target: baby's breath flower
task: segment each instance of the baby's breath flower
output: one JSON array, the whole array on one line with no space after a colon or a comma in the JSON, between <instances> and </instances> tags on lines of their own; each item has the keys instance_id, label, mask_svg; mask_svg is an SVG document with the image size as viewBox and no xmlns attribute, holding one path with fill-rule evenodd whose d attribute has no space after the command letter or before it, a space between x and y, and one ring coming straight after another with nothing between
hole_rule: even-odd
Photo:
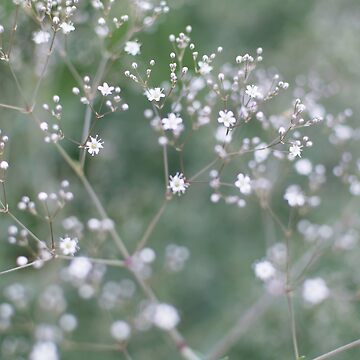
<instances>
[{"instance_id":1,"label":"baby's breath flower","mask_svg":"<svg viewBox=\"0 0 360 360\"><path fill-rule=\"evenodd\" d=\"M163 89L158 87L156 88L151 88L146 90L145 94L147 97L149 101L155 101L159 102L161 99L161 98L165 97L165 94L163 94Z\"/></svg>"},{"instance_id":2,"label":"baby's breath flower","mask_svg":"<svg viewBox=\"0 0 360 360\"><path fill-rule=\"evenodd\" d=\"M263 260L258 262L254 264L254 270L256 277L265 282L269 280L275 276L276 271L272 263L267 260Z\"/></svg>"},{"instance_id":3,"label":"baby's breath flower","mask_svg":"<svg viewBox=\"0 0 360 360\"><path fill-rule=\"evenodd\" d=\"M32 36L32 40L37 44L41 44L46 43L48 42L50 38L50 34L48 32L40 30L41 31L33 32Z\"/></svg>"},{"instance_id":4,"label":"baby's breath flower","mask_svg":"<svg viewBox=\"0 0 360 360\"><path fill-rule=\"evenodd\" d=\"M170 113L167 118L163 118L162 121L162 123L164 130L168 130L179 131L182 126L182 122L183 122L182 118L178 116L174 113Z\"/></svg>"},{"instance_id":5,"label":"baby's breath flower","mask_svg":"<svg viewBox=\"0 0 360 360\"><path fill-rule=\"evenodd\" d=\"M294 143L290 146L289 150L289 154L290 158L295 158L296 156L301 157L301 153L302 151L303 145L300 145L296 143Z\"/></svg>"},{"instance_id":6,"label":"baby's breath flower","mask_svg":"<svg viewBox=\"0 0 360 360\"><path fill-rule=\"evenodd\" d=\"M78 239L76 238L64 237L66 238L60 238L60 248L63 254L65 255L69 255L73 256L78 250L79 249L78 244Z\"/></svg>"},{"instance_id":7,"label":"baby's breath flower","mask_svg":"<svg viewBox=\"0 0 360 360\"><path fill-rule=\"evenodd\" d=\"M102 86L100 85L99 84L98 89L104 97L105 96L111 95L115 88L113 86L109 86L105 81Z\"/></svg>"},{"instance_id":8,"label":"baby's breath flower","mask_svg":"<svg viewBox=\"0 0 360 360\"><path fill-rule=\"evenodd\" d=\"M213 67L209 65L209 63L208 62L200 61L198 63L199 67L199 71L201 75L206 75L210 73L212 71Z\"/></svg>"},{"instance_id":9,"label":"baby's breath flower","mask_svg":"<svg viewBox=\"0 0 360 360\"><path fill-rule=\"evenodd\" d=\"M117 320L119 321L115 321L111 326L111 333L112 337L118 341L123 341L127 340L130 336L131 332L131 329L129 325L125 321Z\"/></svg>"},{"instance_id":10,"label":"baby's breath flower","mask_svg":"<svg viewBox=\"0 0 360 360\"><path fill-rule=\"evenodd\" d=\"M240 192L245 195L246 195L250 194L252 190L251 185L251 180L249 176L241 173L240 172L237 176L237 181L235 182L235 186L239 188Z\"/></svg>"},{"instance_id":11,"label":"baby's breath flower","mask_svg":"<svg viewBox=\"0 0 360 360\"><path fill-rule=\"evenodd\" d=\"M305 204L306 200L305 196L301 189L298 185L292 185L287 188L285 193L284 198L288 203L290 207L293 207L302 206Z\"/></svg>"},{"instance_id":12,"label":"baby's breath flower","mask_svg":"<svg viewBox=\"0 0 360 360\"><path fill-rule=\"evenodd\" d=\"M330 292L325 282L322 278L318 277L316 278L308 279L304 282L303 286L302 295L304 299L304 300L313 305L319 304L329 297L330 293Z\"/></svg>"},{"instance_id":13,"label":"baby's breath flower","mask_svg":"<svg viewBox=\"0 0 360 360\"><path fill-rule=\"evenodd\" d=\"M153 323L158 327L164 330L170 330L176 327L180 320L179 314L178 313L175 307L171 305L163 303L159 303L161 304L156 305L153 318Z\"/></svg>"},{"instance_id":14,"label":"baby's breath flower","mask_svg":"<svg viewBox=\"0 0 360 360\"><path fill-rule=\"evenodd\" d=\"M8 162L6 161L1 161L0 164L0 169L5 170L7 170L9 166Z\"/></svg>"},{"instance_id":15,"label":"baby's breath flower","mask_svg":"<svg viewBox=\"0 0 360 360\"><path fill-rule=\"evenodd\" d=\"M104 142L100 139L98 139L98 135L96 135L95 138L90 136L90 141L87 141L86 144L85 149L87 149L88 153L93 156L98 154L99 152L103 147Z\"/></svg>"},{"instance_id":16,"label":"baby's breath flower","mask_svg":"<svg viewBox=\"0 0 360 360\"><path fill-rule=\"evenodd\" d=\"M258 90L258 86L254 85L247 85L245 92L250 98L261 98L262 96L261 92Z\"/></svg>"},{"instance_id":17,"label":"baby's breath flower","mask_svg":"<svg viewBox=\"0 0 360 360\"><path fill-rule=\"evenodd\" d=\"M58 351L56 346L54 342L48 341L40 341L35 344L31 351L29 359L32 360L58 360L59 358Z\"/></svg>"},{"instance_id":18,"label":"baby's breath flower","mask_svg":"<svg viewBox=\"0 0 360 360\"><path fill-rule=\"evenodd\" d=\"M19 266L23 266L27 264L28 262L28 258L24 256L19 256L16 260L17 265Z\"/></svg>"},{"instance_id":19,"label":"baby's breath flower","mask_svg":"<svg viewBox=\"0 0 360 360\"><path fill-rule=\"evenodd\" d=\"M218 122L228 128L235 124L236 123L236 119L232 111L228 111L227 110L223 111L220 111L219 114Z\"/></svg>"},{"instance_id":20,"label":"baby's breath flower","mask_svg":"<svg viewBox=\"0 0 360 360\"><path fill-rule=\"evenodd\" d=\"M65 23L67 22L63 22L60 26L60 27L62 30L64 34L68 34L73 31L75 30L75 28L71 22Z\"/></svg>"},{"instance_id":21,"label":"baby's breath flower","mask_svg":"<svg viewBox=\"0 0 360 360\"><path fill-rule=\"evenodd\" d=\"M125 52L133 56L135 56L139 54L140 53L140 49L141 45L139 42L135 41L130 41L126 42L124 50Z\"/></svg>"},{"instance_id":22,"label":"baby's breath flower","mask_svg":"<svg viewBox=\"0 0 360 360\"><path fill-rule=\"evenodd\" d=\"M173 176L170 175L169 179L169 188L172 192L173 194L177 194L179 195L184 194L189 185L186 181L186 180L183 174L178 172Z\"/></svg>"}]
</instances>

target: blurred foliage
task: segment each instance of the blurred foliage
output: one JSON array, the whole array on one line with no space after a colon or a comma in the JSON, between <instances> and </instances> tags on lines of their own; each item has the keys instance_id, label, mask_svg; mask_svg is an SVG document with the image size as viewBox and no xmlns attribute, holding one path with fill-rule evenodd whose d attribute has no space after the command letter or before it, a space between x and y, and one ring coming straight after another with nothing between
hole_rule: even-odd
<instances>
[{"instance_id":1,"label":"blurred foliage","mask_svg":"<svg viewBox=\"0 0 360 360\"><path fill-rule=\"evenodd\" d=\"M151 32L139 34L144 62L155 57L156 65L154 83L163 81L168 68L170 48L168 34L181 32L187 24L192 24L194 41L202 54L213 51L219 46L224 46L223 59L232 59L238 54L252 51L259 46L264 47L264 66L275 66L291 85L298 74L319 73L325 80L336 81L342 89L336 98L329 99L326 105L334 114L350 106L356 114L360 112L358 79L359 73L358 56L360 45L358 39L360 3L355 0L286 1L280 0L212 0L174 1L174 8ZM276 241L280 235L257 205L250 205L244 210L237 210L224 204L210 205L208 188L194 185L183 198L172 201L152 236L150 243L159 255L159 264L151 281L159 297L181 310L183 320L179 328L196 348L206 351L220 338L239 316L262 295L262 284L253 277L252 263L264 256L268 244ZM130 249L134 249L146 225L162 202L163 192L162 156L156 138L143 114L147 101L122 75L129 65L119 61L111 68L111 82L120 84L131 111L110 116L100 124L98 131L107 142L102 156L86 162L89 177ZM11 138L9 180L8 190L10 206L14 207L23 194L35 196L40 191L50 191L57 188L59 179L68 178L76 199L65 215L76 214L83 222L97 214L79 182L53 148L45 144L26 115L1 110L0 126ZM318 309L304 309L295 298L301 353L309 358L353 339L360 330L356 315L360 309L357 303L343 305L334 298ZM280 298L254 326L249 329L229 353L229 359L278 360L292 358L292 351L286 300ZM71 87L77 85L62 62L51 62L49 75L44 82L38 103L48 102L54 94L59 94L64 105L64 125L67 132L75 135L81 133L84 108L71 93ZM80 326L74 335L79 341L108 340L109 313L93 312L91 304L79 301L74 291L70 289L66 296L70 307L80 317ZM71 57L80 74L94 76L101 49L94 47L95 38L90 19L85 19L76 38L68 44ZM161 332L153 332L137 336L131 341L129 350L135 360L179 358L173 346ZM33 294L56 279L61 263L46 265L46 271L26 270L0 277L0 289L16 281L31 284ZM191 251L191 259L183 272L171 275L163 271L161 257L167 243L186 245ZM213 143L207 134L190 144L185 155L186 170L191 174L211 159ZM22 13L15 51L17 67L29 62L32 69L33 48L29 42L29 19ZM1 246L0 270L11 267L22 250L7 245L7 227L10 223L6 217L0 217ZM346 194L337 193L335 184L330 189L328 203L315 217L330 222L338 216L339 208L347 201ZM0 102L17 103L18 96L5 66L0 65ZM322 266L311 271L338 274L345 265L331 257L325 257ZM70 351L63 354L63 360L99 359L100 354ZM11 22L13 7L8 1L0 4L0 24ZM316 146L311 151L312 156L324 159L330 167L339 159ZM35 82L30 71L21 73L21 82L30 93ZM24 222L37 233L46 238L46 228L24 217ZM338 357L343 360L353 360L360 356L360 350L355 349ZM281 193L273 200L274 206L286 218ZM126 271L109 270L109 278L129 277ZM47 320L34 308L31 317L40 322ZM173 153L170 158L171 172L177 169L177 159ZM107 353L100 356L105 359L118 359L120 355ZM280 107L288 106L291 96L285 95ZM304 246L299 239L295 246L301 250ZM120 1L118 5L120 14L125 13ZM110 314L126 318L127 314Z\"/></svg>"}]
</instances>

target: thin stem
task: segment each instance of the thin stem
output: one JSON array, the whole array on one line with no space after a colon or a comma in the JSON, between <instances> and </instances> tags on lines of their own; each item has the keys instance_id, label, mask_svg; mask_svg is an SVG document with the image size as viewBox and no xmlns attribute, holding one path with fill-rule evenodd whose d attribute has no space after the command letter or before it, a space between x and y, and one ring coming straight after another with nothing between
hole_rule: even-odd
<instances>
[{"instance_id":1,"label":"thin stem","mask_svg":"<svg viewBox=\"0 0 360 360\"><path fill-rule=\"evenodd\" d=\"M5 274L20 270L34 265L39 262L47 261L51 259L52 258L45 260L36 260L25 265L23 265L13 268L3 271L0 272L0 276Z\"/></svg>"},{"instance_id":2,"label":"thin stem","mask_svg":"<svg viewBox=\"0 0 360 360\"><path fill-rule=\"evenodd\" d=\"M163 147L163 158L164 168L165 186L165 191L167 191L167 189L169 178L168 160L167 150L167 146L165 144Z\"/></svg>"},{"instance_id":3,"label":"thin stem","mask_svg":"<svg viewBox=\"0 0 360 360\"><path fill-rule=\"evenodd\" d=\"M8 63L10 71L15 81L15 83L21 96L22 97L26 107L27 112L28 111L30 111L30 107L27 100L21 85L16 74L15 73L10 63Z\"/></svg>"},{"instance_id":4,"label":"thin stem","mask_svg":"<svg viewBox=\"0 0 360 360\"><path fill-rule=\"evenodd\" d=\"M26 110L22 108L16 106L0 103L0 107L3 108L14 110L22 112L26 112Z\"/></svg>"},{"instance_id":5,"label":"thin stem","mask_svg":"<svg viewBox=\"0 0 360 360\"><path fill-rule=\"evenodd\" d=\"M20 227L27 231L30 236L31 237L43 248L47 249L49 253L51 253L50 249L47 246L45 242L41 240L26 226L13 214L9 211L7 211L6 214L10 216Z\"/></svg>"},{"instance_id":6,"label":"thin stem","mask_svg":"<svg viewBox=\"0 0 360 360\"><path fill-rule=\"evenodd\" d=\"M133 360L129 353L125 348L123 351L123 355L124 354L126 360Z\"/></svg>"},{"instance_id":7,"label":"thin stem","mask_svg":"<svg viewBox=\"0 0 360 360\"><path fill-rule=\"evenodd\" d=\"M355 347L360 346L360 339L359 339L340 347L336 348L336 349L317 357L312 360L324 360L332 357L339 354L340 353L346 351Z\"/></svg>"},{"instance_id":8,"label":"thin stem","mask_svg":"<svg viewBox=\"0 0 360 360\"><path fill-rule=\"evenodd\" d=\"M118 260L107 259L95 258L87 257L86 255L86 259L93 263L103 264L105 265L117 267L125 267L125 265L124 261ZM55 258L57 259L68 260L72 260L76 257L70 256L60 255L56 255Z\"/></svg>"},{"instance_id":9,"label":"thin stem","mask_svg":"<svg viewBox=\"0 0 360 360\"><path fill-rule=\"evenodd\" d=\"M49 63L50 57L51 56L54 44L56 35L56 33L54 30L53 34L48 52L46 56L46 59L39 78L36 84L33 94L31 102L33 105L35 101L43 79L44 77Z\"/></svg>"},{"instance_id":10,"label":"thin stem","mask_svg":"<svg viewBox=\"0 0 360 360\"><path fill-rule=\"evenodd\" d=\"M146 230L138 244L136 248L136 251L138 251L144 247L149 238L153 231L155 227L159 221L166 207L167 201L168 200L165 200L158 211L157 211L155 215L149 224Z\"/></svg>"},{"instance_id":11,"label":"thin stem","mask_svg":"<svg viewBox=\"0 0 360 360\"><path fill-rule=\"evenodd\" d=\"M292 295L290 291L288 290L286 291L287 295L287 299L289 314L290 314L291 330L293 344L295 357L295 360L298 360L299 358L299 353L297 340L296 325L295 316L293 306Z\"/></svg>"},{"instance_id":12,"label":"thin stem","mask_svg":"<svg viewBox=\"0 0 360 360\"><path fill-rule=\"evenodd\" d=\"M13 46L14 39L15 33L17 29L17 23L19 11L19 4L17 4L16 7L15 11L15 15L13 24L10 36L8 54L7 52L7 57L10 61L10 57Z\"/></svg>"},{"instance_id":13,"label":"thin stem","mask_svg":"<svg viewBox=\"0 0 360 360\"><path fill-rule=\"evenodd\" d=\"M89 133L91 124L92 106L95 94L96 94L97 88L101 80L104 75L109 59L108 55L103 56L96 72L96 73L93 85L92 92L90 95L89 104L86 109L82 134L82 143L84 143L89 136ZM86 151L84 148L80 153L79 161L82 169L85 165L86 155Z\"/></svg>"},{"instance_id":14,"label":"thin stem","mask_svg":"<svg viewBox=\"0 0 360 360\"><path fill-rule=\"evenodd\" d=\"M189 179L190 182L196 179L197 178L209 169L214 165L216 164L216 163L219 159L220 158L216 158L207 165L200 170L194 175Z\"/></svg>"},{"instance_id":15,"label":"thin stem","mask_svg":"<svg viewBox=\"0 0 360 360\"><path fill-rule=\"evenodd\" d=\"M5 182L4 180L0 180L0 181L2 185L3 195L4 205L4 209L3 209L5 212L8 211L8 205L6 193Z\"/></svg>"},{"instance_id":16,"label":"thin stem","mask_svg":"<svg viewBox=\"0 0 360 360\"><path fill-rule=\"evenodd\" d=\"M238 342L241 337L247 332L249 327L264 314L271 304L273 299L266 294L265 294L260 297L258 301L251 306L238 320L232 328L217 342L206 356L206 360L217 360L226 353L226 351Z\"/></svg>"},{"instance_id":17,"label":"thin stem","mask_svg":"<svg viewBox=\"0 0 360 360\"><path fill-rule=\"evenodd\" d=\"M87 342L78 342L66 340L62 343L66 350L72 350L93 351L121 351L121 346L117 344L106 344Z\"/></svg>"}]
</instances>

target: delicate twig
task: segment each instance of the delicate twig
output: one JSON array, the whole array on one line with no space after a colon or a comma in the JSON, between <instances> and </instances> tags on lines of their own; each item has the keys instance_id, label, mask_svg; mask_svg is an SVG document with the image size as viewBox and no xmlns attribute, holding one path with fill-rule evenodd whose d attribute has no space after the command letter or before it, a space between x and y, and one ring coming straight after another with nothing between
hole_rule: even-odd
<instances>
[{"instance_id":1,"label":"delicate twig","mask_svg":"<svg viewBox=\"0 0 360 360\"><path fill-rule=\"evenodd\" d=\"M327 353L312 359L313 360L324 360L334 356L342 352L346 351L355 347L360 346L360 339L359 339L340 347Z\"/></svg>"},{"instance_id":2,"label":"delicate twig","mask_svg":"<svg viewBox=\"0 0 360 360\"><path fill-rule=\"evenodd\" d=\"M41 240L27 227L13 214L9 211L7 211L6 214L10 216L20 227L27 231L27 232L34 240L38 242L41 247L46 249L50 254L51 252L50 250L47 246L45 242Z\"/></svg>"},{"instance_id":3,"label":"delicate twig","mask_svg":"<svg viewBox=\"0 0 360 360\"><path fill-rule=\"evenodd\" d=\"M17 29L17 23L19 11L19 4L17 4L15 10L15 15L13 24L10 36L9 44L9 48L7 53L7 57L10 61L10 57L13 46L14 38L15 33Z\"/></svg>"},{"instance_id":4,"label":"delicate twig","mask_svg":"<svg viewBox=\"0 0 360 360\"><path fill-rule=\"evenodd\" d=\"M87 260L88 260L93 263L103 264L108 266L121 267L125 267L125 262L120 260L104 259L98 258L94 258L85 256ZM71 260L75 259L75 257L71 256L60 255L56 255L55 257L56 259Z\"/></svg>"},{"instance_id":5,"label":"delicate twig","mask_svg":"<svg viewBox=\"0 0 360 360\"><path fill-rule=\"evenodd\" d=\"M83 342L78 342L66 340L64 342L63 340L63 345L66 350L74 350L95 351L121 351L121 346L118 344L107 344Z\"/></svg>"},{"instance_id":6,"label":"delicate twig","mask_svg":"<svg viewBox=\"0 0 360 360\"><path fill-rule=\"evenodd\" d=\"M260 297L258 301L247 310L238 320L235 324L213 347L206 357L206 360L217 360L226 353L227 350L237 343L240 338L245 334L250 326L264 314L271 304L274 299L266 294L265 294Z\"/></svg>"},{"instance_id":7,"label":"delicate twig","mask_svg":"<svg viewBox=\"0 0 360 360\"><path fill-rule=\"evenodd\" d=\"M85 113L83 129L82 134L82 143L84 143L89 136L89 132L91 124L92 106L95 94L98 86L101 80L104 75L109 58L106 54L102 58L97 70L93 84L92 92L90 96L89 103L86 109ZM82 168L84 168L86 157L86 150L82 149L80 153L80 164Z\"/></svg>"},{"instance_id":8,"label":"delicate twig","mask_svg":"<svg viewBox=\"0 0 360 360\"><path fill-rule=\"evenodd\" d=\"M26 110L22 108L16 106L0 103L0 107L2 108L14 110L22 112L26 112Z\"/></svg>"},{"instance_id":9,"label":"delicate twig","mask_svg":"<svg viewBox=\"0 0 360 360\"><path fill-rule=\"evenodd\" d=\"M56 34L55 30L53 33L53 34L48 52L46 56L45 62L43 67L39 78L36 84L33 94L31 102L33 105L35 101L38 94L39 89L46 72L52 52L55 40Z\"/></svg>"},{"instance_id":10,"label":"delicate twig","mask_svg":"<svg viewBox=\"0 0 360 360\"><path fill-rule=\"evenodd\" d=\"M165 144L163 147L163 160L164 168L165 186L165 191L166 193L167 189L169 178L168 160L167 150L167 146Z\"/></svg>"},{"instance_id":11,"label":"delicate twig","mask_svg":"<svg viewBox=\"0 0 360 360\"><path fill-rule=\"evenodd\" d=\"M32 266L36 264L37 263L47 261L49 260L38 260L40 259L36 260L27 264L23 265L13 268L6 270L0 272L0 275L2 275L16 271Z\"/></svg>"},{"instance_id":12,"label":"delicate twig","mask_svg":"<svg viewBox=\"0 0 360 360\"><path fill-rule=\"evenodd\" d=\"M144 233L136 248L136 251L138 251L143 248L148 240L154 229L161 217L165 209L167 202L167 200L165 200L149 224Z\"/></svg>"}]
</instances>

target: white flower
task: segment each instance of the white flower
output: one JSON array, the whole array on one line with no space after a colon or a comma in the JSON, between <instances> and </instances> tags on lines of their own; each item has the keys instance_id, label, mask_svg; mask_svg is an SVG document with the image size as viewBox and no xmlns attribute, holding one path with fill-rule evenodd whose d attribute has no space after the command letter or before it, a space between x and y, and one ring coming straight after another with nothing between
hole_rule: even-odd
<instances>
[{"instance_id":1,"label":"white flower","mask_svg":"<svg viewBox=\"0 0 360 360\"><path fill-rule=\"evenodd\" d=\"M168 186L170 190L171 190L173 194L177 194L179 195L184 194L186 190L189 185L186 181L183 174L178 172L174 175L176 176L171 176L170 174L169 186Z\"/></svg>"},{"instance_id":2,"label":"white flower","mask_svg":"<svg viewBox=\"0 0 360 360\"><path fill-rule=\"evenodd\" d=\"M170 130L177 131L181 129L182 127L182 123L183 121L181 117L179 117L174 113L170 113L167 118L163 118L162 121L162 123L164 130Z\"/></svg>"},{"instance_id":3,"label":"white flower","mask_svg":"<svg viewBox=\"0 0 360 360\"><path fill-rule=\"evenodd\" d=\"M232 111L228 111L227 110L223 111L220 111L219 114L218 122L228 128L235 124L236 122L236 120Z\"/></svg>"},{"instance_id":4,"label":"white flower","mask_svg":"<svg viewBox=\"0 0 360 360\"><path fill-rule=\"evenodd\" d=\"M228 129L224 126L219 126L216 131L215 136L215 137L218 142L225 143L230 143L232 139L232 133L228 131Z\"/></svg>"},{"instance_id":5,"label":"white flower","mask_svg":"<svg viewBox=\"0 0 360 360\"><path fill-rule=\"evenodd\" d=\"M77 319L74 315L66 313L67 314L63 314L59 320L59 324L62 330L63 330L66 332L71 332L75 330L78 324L78 320Z\"/></svg>"},{"instance_id":6,"label":"white flower","mask_svg":"<svg viewBox=\"0 0 360 360\"><path fill-rule=\"evenodd\" d=\"M120 321L115 321L111 326L111 333L112 337L118 341L123 341L127 340L130 336L131 332L131 329L129 325L124 321L118 320Z\"/></svg>"},{"instance_id":7,"label":"white flower","mask_svg":"<svg viewBox=\"0 0 360 360\"><path fill-rule=\"evenodd\" d=\"M271 151L270 150L267 146L269 146L265 143L261 143L255 147L256 151L254 153L254 158L257 163L259 163L263 162L267 159L270 154Z\"/></svg>"},{"instance_id":8,"label":"white flower","mask_svg":"<svg viewBox=\"0 0 360 360\"><path fill-rule=\"evenodd\" d=\"M247 85L245 92L250 98L261 98L262 96L261 92L258 90L258 86L254 85Z\"/></svg>"},{"instance_id":9,"label":"white flower","mask_svg":"<svg viewBox=\"0 0 360 360\"><path fill-rule=\"evenodd\" d=\"M206 75L210 73L212 71L213 67L208 64L207 62L199 61L198 63L199 67L199 71L201 75Z\"/></svg>"},{"instance_id":10,"label":"white flower","mask_svg":"<svg viewBox=\"0 0 360 360\"><path fill-rule=\"evenodd\" d=\"M240 172L237 176L237 181L235 182L235 186L239 188L240 192L245 195L246 195L250 194L252 189L251 186L251 180L249 176L241 173Z\"/></svg>"},{"instance_id":11,"label":"white flower","mask_svg":"<svg viewBox=\"0 0 360 360\"><path fill-rule=\"evenodd\" d=\"M60 248L63 254L65 255L69 255L73 256L77 251L79 249L78 244L78 239L76 238L64 237L66 238L60 238Z\"/></svg>"},{"instance_id":12,"label":"white flower","mask_svg":"<svg viewBox=\"0 0 360 360\"><path fill-rule=\"evenodd\" d=\"M158 327L164 330L170 330L176 327L180 320L179 314L178 313L176 309L171 305L163 303L156 305L152 321Z\"/></svg>"},{"instance_id":13,"label":"white flower","mask_svg":"<svg viewBox=\"0 0 360 360\"><path fill-rule=\"evenodd\" d=\"M255 263L254 266L254 270L256 277L263 281L266 281L274 277L276 270L272 264L272 263L266 260L265 260Z\"/></svg>"},{"instance_id":14,"label":"white flower","mask_svg":"<svg viewBox=\"0 0 360 360\"><path fill-rule=\"evenodd\" d=\"M115 88L113 86L109 86L105 81L102 86L98 86L98 90L100 91L103 96L107 96L112 94L112 90L113 92Z\"/></svg>"},{"instance_id":15,"label":"white flower","mask_svg":"<svg viewBox=\"0 0 360 360\"><path fill-rule=\"evenodd\" d=\"M8 162L6 161L1 161L0 164L0 168L3 170L7 170L9 166Z\"/></svg>"},{"instance_id":16,"label":"white flower","mask_svg":"<svg viewBox=\"0 0 360 360\"><path fill-rule=\"evenodd\" d=\"M315 305L320 303L324 301L325 299L329 297L330 293L330 292L325 282L322 278L318 277L318 278L307 279L304 283L303 286L302 295L305 301L306 301L311 304Z\"/></svg>"},{"instance_id":17,"label":"white flower","mask_svg":"<svg viewBox=\"0 0 360 360\"><path fill-rule=\"evenodd\" d=\"M48 341L44 341L42 342L37 342L34 346L30 354L29 360L58 360L59 358L57 349L56 345L52 342Z\"/></svg>"},{"instance_id":18,"label":"white flower","mask_svg":"<svg viewBox=\"0 0 360 360\"><path fill-rule=\"evenodd\" d=\"M62 30L64 34L69 34L71 32L75 30L75 28L71 22L68 23L64 22L60 25L60 27Z\"/></svg>"},{"instance_id":19,"label":"white flower","mask_svg":"<svg viewBox=\"0 0 360 360\"><path fill-rule=\"evenodd\" d=\"M68 268L68 272L71 277L79 280L84 279L85 279L92 269L92 265L90 261L86 258L84 257L75 257L71 262Z\"/></svg>"},{"instance_id":20,"label":"white flower","mask_svg":"<svg viewBox=\"0 0 360 360\"><path fill-rule=\"evenodd\" d=\"M125 45L124 51L129 54L134 56L139 54L140 52L140 50L141 44L136 41L127 41Z\"/></svg>"},{"instance_id":21,"label":"white flower","mask_svg":"<svg viewBox=\"0 0 360 360\"><path fill-rule=\"evenodd\" d=\"M161 99L161 98L165 97L165 94L161 93L163 92L163 89L158 87L156 88L151 88L147 90L146 90L145 94L147 97L149 101L155 101L159 102Z\"/></svg>"},{"instance_id":22,"label":"white flower","mask_svg":"<svg viewBox=\"0 0 360 360\"><path fill-rule=\"evenodd\" d=\"M284 199L288 201L289 206L294 207L298 206L302 206L305 204L306 200L305 196L301 189L298 185L290 185L286 190L284 197Z\"/></svg>"},{"instance_id":23,"label":"white flower","mask_svg":"<svg viewBox=\"0 0 360 360\"><path fill-rule=\"evenodd\" d=\"M294 143L290 146L289 151L289 157L293 159L297 156L300 157L301 157L301 153L302 151L303 145L300 145L296 143Z\"/></svg>"},{"instance_id":24,"label":"white flower","mask_svg":"<svg viewBox=\"0 0 360 360\"><path fill-rule=\"evenodd\" d=\"M93 156L98 154L99 152L103 147L104 142L100 139L98 139L98 135L97 134L95 138L90 136L90 141L87 141L86 144L85 149L87 149L88 153Z\"/></svg>"},{"instance_id":25,"label":"white flower","mask_svg":"<svg viewBox=\"0 0 360 360\"><path fill-rule=\"evenodd\" d=\"M48 32L40 30L41 31L33 32L32 36L32 40L37 44L41 44L46 43L48 42L50 38L50 34Z\"/></svg>"},{"instance_id":26,"label":"white flower","mask_svg":"<svg viewBox=\"0 0 360 360\"><path fill-rule=\"evenodd\" d=\"M311 161L307 159L300 159L302 160L298 160L295 164L295 170L301 175L310 175L313 167Z\"/></svg>"}]
</instances>

